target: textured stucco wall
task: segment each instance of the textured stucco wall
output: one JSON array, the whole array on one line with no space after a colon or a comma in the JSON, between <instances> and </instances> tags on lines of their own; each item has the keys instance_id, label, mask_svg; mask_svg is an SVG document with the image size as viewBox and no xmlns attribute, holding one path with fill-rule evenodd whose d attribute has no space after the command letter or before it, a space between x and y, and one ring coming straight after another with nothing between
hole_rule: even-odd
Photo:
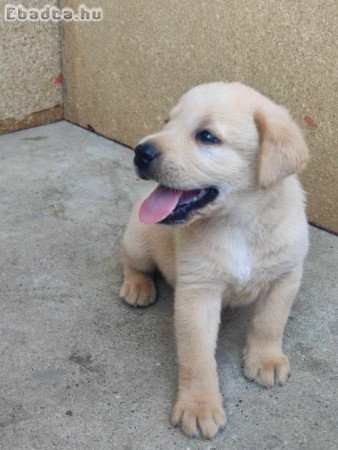
<instances>
[{"instance_id":1,"label":"textured stucco wall","mask_svg":"<svg viewBox=\"0 0 338 450\"><path fill-rule=\"evenodd\" d=\"M3 21L4 6L7 2L16 5L21 3L26 7L42 7L47 3L51 5L57 5L58 1L8 1L0 0L0 128L0 132L12 131L16 129L23 128L62 118L63 114L61 105L62 101L61 74L61 58L60 27L58 23L48 22L7 22Z\"/></svg>"},{"instance_id":2,"label":"textured stucco wall","mask_svg":"<svg viewBox=\"0 0 338 450\"><path fill-rule=\"evenodd\" d=\"M65 113L68 119L79 124L92 127L98 132L129 145L134 145L140 137L160 127L169 110L185 90L202 82L221 80L227 81L241 80L288 107L302 128L311 150L312 160L303 178L305 188L308 193L308 214L311 221L338 232L338 182L334 166L337 162L337 136L334 132L337 107L337 64L335 38L337 34L336 1L298 0L271 1L223 0L202 1L190 0L114 0L86 1L91 6L102 6L104 10L103 22L97 23L65 24L64 72L66 83ZM78 2L67 0L65 4L75 7Z\"/></svg>"}]
</instances>

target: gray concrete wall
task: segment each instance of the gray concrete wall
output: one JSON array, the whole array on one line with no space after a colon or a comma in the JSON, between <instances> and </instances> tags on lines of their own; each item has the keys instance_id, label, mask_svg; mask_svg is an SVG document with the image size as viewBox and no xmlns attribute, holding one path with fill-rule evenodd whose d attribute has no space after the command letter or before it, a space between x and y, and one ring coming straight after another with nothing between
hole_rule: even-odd
<instances>
[{"instance_id":1,"label":"gray concrete wall","mask_svg":"<svg viewBox=\"0 0 338 450\"><path fill-rule=\"evenodd\" d=\"M271 1L223 0L202 1L190 0L113 0L89 0L88 6L102 7L104 14L102 22L89 24L69 23L65 25L64 71L66 84L65 115L68 120L90 128L118 141L133 146L140 137L161 127L168 111L184 91L199 83L220 80L228 81L239 80L254 87L289 108L303 130L311 151L312 159L303 178L304 187L308 193L308 213L310 221L338 232L338 179L335 174L338 142L334 132L337 109L337 65L335 37L337 33L336 1L298 0ZM76 0L66 0L62 3L74 7L78 6Z\"/></svg>"},{"instance_id":2,"label":"gray concrete wall","mask_svg":"<svg viewBox=\"0 0 338 450\"><path fill-rule=\"evenodd\" d=\"M0 132L5 132L36 125L63 118L62 103L62 89L60 81L61 65L60 42L60 27L58 23L48 22L4 22L3 17L5 3L17 4L22 3L26 7L43 7L47 2L51 5L58 5L58 0L48 1L8 1L0 0L0 126Z\"/></svg>"}]
</instances>

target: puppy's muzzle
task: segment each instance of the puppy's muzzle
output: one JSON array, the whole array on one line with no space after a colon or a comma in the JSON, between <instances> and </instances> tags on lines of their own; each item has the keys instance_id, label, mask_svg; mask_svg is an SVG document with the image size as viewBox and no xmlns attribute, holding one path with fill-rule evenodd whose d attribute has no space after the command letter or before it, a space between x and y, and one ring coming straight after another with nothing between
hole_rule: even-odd
<instances>
[{"instance_id":1,"label":"puppy's muzzle","mask_svg":"<svg viewBox=\"0 0 338 450\"><path fill-rule=\"evenodd\" d=\"M138 174L141 178L146 179L151 178L151 173L153 170L159 156L157 149L153 145L145 143L146 144L141 144L137 146L134 151L135 152L134 161L134 165L136 166Z\"/></svg>"}]
</instances>

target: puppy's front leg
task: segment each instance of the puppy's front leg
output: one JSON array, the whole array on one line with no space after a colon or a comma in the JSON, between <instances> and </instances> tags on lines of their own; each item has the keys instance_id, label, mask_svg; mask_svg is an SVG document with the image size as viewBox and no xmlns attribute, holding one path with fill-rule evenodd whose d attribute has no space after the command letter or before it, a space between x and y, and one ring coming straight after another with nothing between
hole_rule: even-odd
<instances>
[{"instance_id":1,"label":"puppy's front leg","mask_svg":"<svg viewBox=\"0 0 338 450\"><path fill-rule=\"evenodd\" d=\"M198 431L197 426L198 424L204 437L211 438L215 435L219 427L225 424L226 418L222 405L222 400L219 388L216 361L214 356L220 319L221 305L221 295L206 289L200 289L177 286L175 300L175 321L179 368L179 382L177 398L172 413L172 421L174 425L181 423L184 432L189 436L195 436Z\"/></svg>"},{"instance_id":2,"label":"puppy's front leg","mask_svg":"<svg viewBox=\"0 0 338 450\"><path fill-rule=\"evenodd\" d=\"M292 305L299 288L302 270L297 270L273 282L266 297L262 295L257 301L255 305L252 319L249 328L246 345L244 352L244 360L245 362L244 373L247 378L253 379L263 386L269 387L273 386L275 382L281 385L285 384L290 371L288 358L283 354L282 347L282 343L284 328Z\"/></svg>"}]
</instances>

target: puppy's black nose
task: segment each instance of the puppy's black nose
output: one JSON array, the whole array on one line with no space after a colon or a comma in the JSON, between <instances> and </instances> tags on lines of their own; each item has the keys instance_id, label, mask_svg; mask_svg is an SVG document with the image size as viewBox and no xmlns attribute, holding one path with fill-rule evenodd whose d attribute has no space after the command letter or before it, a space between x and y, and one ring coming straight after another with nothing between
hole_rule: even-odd
<instances>
[{"instance_id":1,"label":"puppy's black nose","mask_svg":"<svg viewBox=\"0 0 338 450\"><path fill-rule=\"evenodd\" d=\"M138 168L143 169L147 169L152 161L158 157L158 154L156 148L149 144L140 144L135 148L134 153L135 151L134 163Z\"/></svg>"}]
</instances>

